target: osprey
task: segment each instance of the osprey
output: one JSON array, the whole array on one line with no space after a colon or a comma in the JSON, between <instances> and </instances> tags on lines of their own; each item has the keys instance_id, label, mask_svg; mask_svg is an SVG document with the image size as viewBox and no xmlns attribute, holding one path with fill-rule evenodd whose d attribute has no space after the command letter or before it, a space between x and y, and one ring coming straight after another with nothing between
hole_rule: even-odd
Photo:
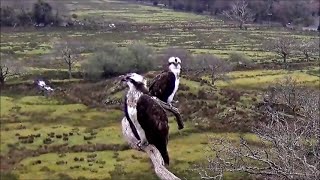
<instances>
[{"instance_id":1,"label":"osprey","mask_svg":"<svg viewBox=\"0 0 320 180\"><path fill-rule=\"evenodd\" d=\"M135 136L139 141L138 146L146 145L149 143L154 145L158 149L162 156L164 160L165 164L169 165L169 157L167 149L169 128L167 115L163 108L150 96L148 94L149 92L146 86L146 81L143 76L139 75L135 73L131 73L126 75L122 78L122 81L125 81L129 87L129 89L125 97L125 115Z\"/></svg>"},{"instance_id":2,"label":"osprey","mask_svg":"<svg viewBox=\"0 0 320 180\"><path fill-rule=\"evenodd\" d=\"M178 57L170 57L168 60L168 70L164 71L160 74L155 77L149 87L150 95L154 96L167 103L170 105L173 100L174 96L176 93L178 89L180 81L181 61Z\"/></svg>"}]
</instances>

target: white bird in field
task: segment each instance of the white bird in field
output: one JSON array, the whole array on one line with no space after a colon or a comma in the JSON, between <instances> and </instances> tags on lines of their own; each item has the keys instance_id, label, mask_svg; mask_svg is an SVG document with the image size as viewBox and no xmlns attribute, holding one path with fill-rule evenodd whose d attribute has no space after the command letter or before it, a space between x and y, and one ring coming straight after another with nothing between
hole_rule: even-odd
<instances>
[{"instance_id":1,"label":"white bird in field","mask_svg":"<svg viewBox=\"0 0 320 180\"><path fill-rule=\"evenodd\" d=\"M48 92L53 91L55 90L49 86L48 86L44 80L36 80L36 82L38 86L41 90L44 90Z\"/></svg>"}]
</instances>

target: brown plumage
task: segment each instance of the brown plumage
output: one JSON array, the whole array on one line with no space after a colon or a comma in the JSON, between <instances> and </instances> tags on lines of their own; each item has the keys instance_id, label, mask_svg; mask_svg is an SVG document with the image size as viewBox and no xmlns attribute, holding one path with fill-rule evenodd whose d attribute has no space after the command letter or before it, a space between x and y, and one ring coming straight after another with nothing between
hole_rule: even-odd
<instances>
[{"instance_id":1,"label":"brown plumage","mask_svg":"<svg viewBox=\"0 0 320 180\"><path fill-rule=\"evenodd\" d=\"M154 96L167 103L169 103L168 100L169 97L172 93L175 87L175 81L176 79L174 73L173 73L169 71L164 71L162 72L154 78L150 84L149 89L150 95Z\"/></svg>"},{"instance_id":2,"label":"brown plumage","mask_svg":"<svg viewBox=\"0 0 320 180\"><path fill-rule=\"evenodd\" d=\"M169 157L167 149L169 129L168 120L166 113L161 106L157 103L150 96L143 94L139 99L137 105L137 112L138 120L141 126L144 130L146 135L146 137L149 143L154 145L160 152L164 160L165 164L169 165Z\"/></svg>"},{"instance_id":3,"label":"brown plumage","mask_svg":"<svg viewBox=\"0 0 320 180\"><path fill-rule=\"evenodd\" d=\"M144 78L137 74L133 73L124 77L122 81L126 81L129 87L130 87L125 100L125 110L124 108L125 115L136 138L141 141L146 138L149 144L153 144L160 152L164 160L165 164L169 165L169 157L167 149L169 129L168 120L165 110L150 96L147 94L148 92L145 86Z\"/></svg>"}]
</instances>

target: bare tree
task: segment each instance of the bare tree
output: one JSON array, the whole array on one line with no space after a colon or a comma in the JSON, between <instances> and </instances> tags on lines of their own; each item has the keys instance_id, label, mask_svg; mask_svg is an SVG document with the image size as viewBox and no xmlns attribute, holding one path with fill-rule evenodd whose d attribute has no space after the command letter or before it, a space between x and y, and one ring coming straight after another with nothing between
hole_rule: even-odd
<instances>
[{"instance_id":1,"label":"bare tree","mask_svg":"<svg viewBox=\"0 0 320 180\"><path fill-rule=\"evenodd\" d=\"M296 82L289 78L281 82L271 90L266 100L263 104L267 121L257 126L254 130L254 132L260 140L259 146L254 146L242 138L240 138L240 144L236 145L228 141L221 139L212 139L210 148L215 154L208 158L209 166L196 169L203 178L221 179L224 172L243 172L267 177L273 179L317 179L320 175L320 119L319 106L320 100L319 91L310 90L299 86Z\"/></svg>"},{"instance_id":2,"label":"bare tree","mask_svg":"<svg viewBox=\"0 0 320 180\"><path fill-rule=\"evenodd\" d=\"M307 41L303 41L300 45L300 47L299 47L305 57L306 61L310 61L310 56L313 54L318 52L319 50L319 40L309 40Z\"/></svg>"},{"instance_id":3,"label":"bare tree","mask_svg":"<svg viewBox=\"0 0 320 180\"><path fill-rule=\"evenodd\" d=\"M283 63L287 63L287 58L291 55L293 51L296 46L296 41L293 39L289 37L284 37L268 42L267 47L269 50L273 51L277 54L283 59Z\"/></svg>"},{"instance_id":4,"label":"bare tree","mask_svg":"<svg viewBox=\"0 0 320 180\"><path fill-rule=\"evenodd\" d=\"M223 11L223 15L230 19L238 22L239 24L239 28L242 29L243 29L243 25L244 25L248 22L252 21L254 15L248 7L248 2L245 0L237 0L231 4L231 9L229 10Z\"/></svg>"},{"instance_id":5,"label":"bare tree","mask_svg":"<svg viewBox=\"0 0 320 180\"><path fill-rule=\"evenodd\" d=\"M226 77L226 73L230 72L232 70L232 66L226 61L222 60L215 56L208 54L203 54L199 55L196 55L194 59L195 65L192 66L194 67L198 74L203 73L209 73L210 75L211 85L214 86L216 81L218 80L225 79Z\"/></svg>"},{"instance_id":6,"label":"bare tree","mask_svg":"<svg viewBox=\"0 0 320 180\"><path fill-rule=\"evenodd\" d=\"M6 57L1 56L0 71L0 86L2 86L4 85L6 80L11 77L15 76L20 75L21 71L21 66L18 65L11 60L7 59L4 58Z\"/></svg>"},{"instance_id":7,"label":"bare tree","mask_svg":"<svg viewBox=\"0 0 320 180\"><path fill-rule=\"evenodd\" d=\"M70 39L56 45L56 51L58 52L54 52L60 54L61 62L68 66L67 67L69 75L69 79L73 78L72 77L72 70L75 64L79 61L80 54L83 50L84 52L84 47L81 42L74 40L70 40Z\"/></svg>"}]
</instances>

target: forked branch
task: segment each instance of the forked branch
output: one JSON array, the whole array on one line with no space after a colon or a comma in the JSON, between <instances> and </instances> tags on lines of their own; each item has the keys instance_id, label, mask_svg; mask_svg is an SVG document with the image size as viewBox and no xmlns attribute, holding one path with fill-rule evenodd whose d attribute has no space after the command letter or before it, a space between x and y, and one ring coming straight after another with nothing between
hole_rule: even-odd
<instances>
[{"instance_id":1,"label":"forked branch","mask_svg":"<svg viewBox=\"0 0 320 180\"><path fill-rule=\"evenodd\" d=\"M179 131L180 130L184 128L184 124L182 120L181 115L178 109L178 108L175 107L170 105L169 104L162 101L156 97L152 97L160 106L166 110L170 111L171 112L175 115L178 126Z\"/></svg>"}]
</instances>

